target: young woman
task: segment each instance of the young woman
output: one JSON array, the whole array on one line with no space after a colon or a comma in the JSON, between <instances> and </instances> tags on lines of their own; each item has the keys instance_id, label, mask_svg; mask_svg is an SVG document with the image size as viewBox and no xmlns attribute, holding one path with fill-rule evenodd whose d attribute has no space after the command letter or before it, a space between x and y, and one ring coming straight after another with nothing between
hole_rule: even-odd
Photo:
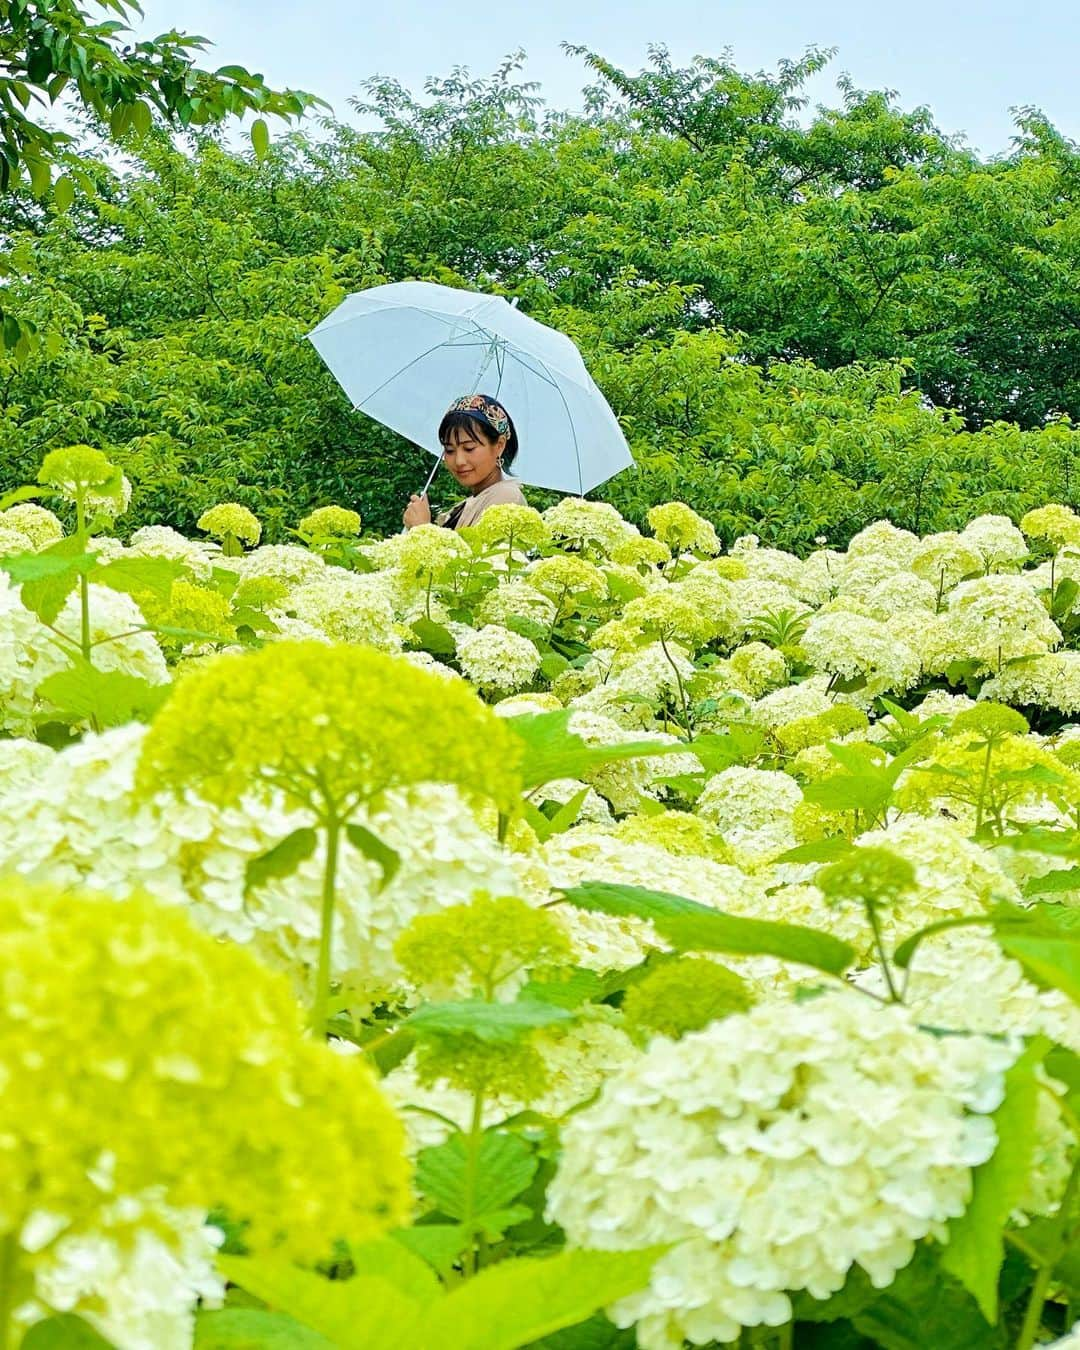
<instances>
[{"instance_id":1,"label":"young woman","mask_svg":"<svg viewBox=\"0 0 1080 1350\"><path fill-rule=\"evenodd\" d=\"M448 528L459 529L476 523L488 507L497 503L526 503L518 483L506 476L518 451L517 435L509 415L496 400L485 394L474 394L457 399L443 417L438 430L438 438L443 447L443 463L469 496L436 518L435 523ZM431 510L426 495L413 494L403 516L404 525L409 528L432 521Z\"/></svg>"}]
</instances>

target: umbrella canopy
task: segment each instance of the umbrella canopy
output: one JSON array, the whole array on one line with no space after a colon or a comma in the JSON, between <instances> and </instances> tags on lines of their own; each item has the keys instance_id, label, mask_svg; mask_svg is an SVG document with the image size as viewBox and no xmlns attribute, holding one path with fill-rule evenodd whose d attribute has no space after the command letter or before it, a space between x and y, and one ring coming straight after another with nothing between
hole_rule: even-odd
<instances>
[{"instance_id":1,"label":"umbrella canopy","mask_svg":"<svg viewBox=\"0 0 1080 1350\"><path fill-rule=\"evenodd\" d=\"M613 412L589 374L576 347L568 337L524 315L505 299L424 282L402 282L375 287L349 296L307 336L356 407L439 457L443 452L436 433L443 413L458 396L479 392L491 394L508 410L517 430L521 448L512 468L515 477L531 485L582 495L634 462Z\"/></svg>"}]
</instances>

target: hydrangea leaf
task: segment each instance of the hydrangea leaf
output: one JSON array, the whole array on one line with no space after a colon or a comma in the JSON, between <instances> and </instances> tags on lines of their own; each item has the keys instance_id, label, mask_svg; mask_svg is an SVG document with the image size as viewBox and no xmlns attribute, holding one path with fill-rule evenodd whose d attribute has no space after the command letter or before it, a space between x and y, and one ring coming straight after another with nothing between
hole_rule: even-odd
<instances>
[{"instance_id":1,"label":"hydrangea leaf","mask_svg":"<svg viewBox=\"0 0 1080 1350\"><path fill-rule=\"evenodd\" d=\"M17 504L50 495L49 490L43 487L31 485L24 485L0 496L0 511L4 511Z\"/></svg>"},{"instance_id":2,"label":"hydrangea leaf","mask_svg":"<svg viewBox=\"0 0 1080 1350\"><path fill-rule=\"evenodd\" d=\"M227 1279L324 1336L343 1350L398 1350L402 1344L426 1344L420 1325L425 1304L400 1290L390 1279L365 1274L345 1281L332 1281L278 1259L220 1256L217 1263Z\"/></svg>"},{"instance_id":3,"label":"hydrangea leaf","mask_svg":"<svg viewBox=\"0 0 1080 1350\"><path fill-rule=\"evenodd\" d=\"M285 1314L245 1308L228 1308L199 1314L195 1326L194 1350L333 1350L333 1343L320 1334Z\"/></svg>"},{"instance_id":4,"label":"hydrangea leaf","mask_svg":"<svg viewBox=\"0 0 1080 1350\"><path fill-rule=\"evenodd\" d=\"M1035 1073L1051 1045L1044 1037L1035 1037L1005 1076L1006 1097L992 1117L999 1141L993 1156L974 1171L972 1199L963 1215L949 1224L948 1241L941 1258L941 1264L971 1292L988 1322L995 1323L998 1315L998 1277L1004 1255L1003 1227L1024 1192L1035 1142L1036 1112L1039 1089Z\"/></svg>"},{"instance_id":5,"label":"hydrangea leaf","mask_svg":"<svg viewBox=\"0 0 1080 1350\"><path fill-rule=\"evenodd\" d=\"M1048 986L1060 989L1076 1002L1080 1004L1080 931L1071 936L1064 934L1057 936L1030 936L1012 929L997 929L997 940L1006 954L1018 960L1035 982L1044 987Z\"/></svg>"},{"instance_id":6,"label":"hydrangea leaf","mask_svg":"<svg viewBox=\"0 0 1080 1350\"><path fill-rule=\"evenodd\" d=\"M22 1350L112 1350L112 1343L104 1338L86 1321L74 1314L66 1313L50 1317L34 1324L27 1332L21 1343Z\"/></svg>"},{"instance_id":7,"label":"hydrangea leaf","mask_svg":"<svg viewBox=\"0 0 1080 1350\"><path fill-rule=\"evenodd\" d=\"M443 626L425 617L412 621L410 626L421 649L435 656L453 656L456 650L456 643L452 633Z\"/></svg>"},{"instance_id":8,"label":"hydrangea leaf","mask_svg":"<svg viewBox=\"0 0 1080 1350\"><path fill-rule=\"evenodd\" d=\"M607 1317L600 1313L575 1326L548 1335L533 1343L530 1350L636 1350L637 1344L634 1328L619 1329Z\"/></svg>"},{"instance_id":9,"label":"hydrangea leaf","mask_svg":"<svg viewBox=\"0 0 1080 1350\"><path fill-rule=\"evenodd\" d=\"M245 873L245 895L272 879L289 876L314 853L317 841L316 831L310 827L301 827L292 832L271 849L247 862Z\"/></svg>"},{"instance_id":10,"label":"hydrangea leaf","mask_svg":"<svg viewBox=\"0 0 1080 1350\"><path fill-rule=\"evenodd\" d=\"M521 738L525 746L522 768L524 786L527 790L561 778L581 779L585 772L612 761L687 752L686 743L664 744L651 741L601 745L591 745L571 730L569 724L573 714L573 709L563 709L556 711L508 718L508 724Z\"/></svg>"},{"instance_id":11,"label":"hydrangea leaf","mask_svg":"<svg viewBox=\"0 0 1080 1350\"><path fill-rule=\"evenodd\" d=\"M397 1230L391 1236L410 1251L430 1265L432 1269L444 1276L450 1273L457 1259L470 1243L461 1224L425 1224Z\"/></svg>"},{"instance_id":12,"label":"hydrangea leaf","mask_svg":"<svg viewBox=\"0 0 1080 1350\"><path fill-rule=\"evenodd\" d=\"M519 1259L490 1267L452 1292L432 1309L426 1322L427 1344L443 1350L511 1350L584 1320L603 1307L634 1292L647 1283L653 1265L666 1248L656 1248L620 1252L568 1251L551 1258Z\"/></svg>"},{"instance_id":13,"label":"hydrangea leaf","mask_svg":"<svg viewBox=\"0 0 1080 1350\"><path fill-rule=\"evenodd\" d=\"M164 557L149 556L145 557L122 557L94 567L90 574L91 581L136 597L141 592L149 592L162 601L168 601L173 582L178 579L189 575L189 570L182 562Z\"/></svg>"},{"instance_id":14,"label":"hydrangea leaf","mask_svg":"<svg viewBox=\"0 0 1080 1350\"><path fill-rule=\"evenodd\" d=\"M573 1014L563 1008L536 1000L520 999L513 1003L498 1003L477 999L424 1004L409 1015L404 1024L412 1028L418 1036L470 1035L487 1042L510 1042L534 1029L573 1020Z\"/></svg>"},{"instance_id":15,"label":"hydrangea leaf","mask_svg":"<svg viewBox=\"0 0 1080 1350\"><path fill-rule=\"evenodd\" d=\"M53 623L61 612L68 597L77 584L79 576L88 573L95 565L96 555L86 551L85 541L72 535L36 553L13 554L0 559L0 568L7 572L14 584L21 584L21 602L45 623Z\"/></svg>"},{"instance_id":16,"label":"hydrangea leaf","mask_svg":"<svg viewBox=\"0 0 1080 1350\"><path fill-rule=\"evenodd\" d=\"M563 891L567 900L578 907L622 917L636 917L651 920L659 934L681 950L709 950L743 954L767 954L840 975L855 962L854 948L828 933L800 926L732 916L688 899L645 888L599 882L590 882Z\"/></svg>"},{"instance_id":17,"label":"hydrangea leaf","mask_svg":"<svg viewBox=\"0 0 1080 1350\"><path fill-rule=\"evenodd\" d=\"M383 888L391 882L401 866L400 854L381 840L372 831L354 822L348 822L345 828L348 841L366 857L373 861L381 868L382 874L379 890Z\"/></svg>"},{"instance_id":18,"label":"hydrangea leaf","mask_svg":"<svg viewBox=\"0 0 1080 1350\"><path fill-rule=\"evenodd\" d=\"M530 1184L537 1170L538 1160L529 1145L516 1134L489 1130L482 1134L473 1166L475 1171L471 1201L468 1193L470 1164L467 1137L460 1133L453 1135L443 1144L422 1150L417 1158L416 1185L432 1205L451 1218L463 1219L470 1210L474 1214L490 1214L504 1209Z\"/></svg>"},{"instance_id":19,"label":"hydrangea leaf","mask_svg":"<svg viewBox=\"0 0 1080 1350\"><path fill-rule=\"evenodd\" d=\"M71 667L48 676L38 686L38 697L53 705L72 721L93 721L101 728L121 726L132 721L148 721L164 702L169 692L169 686L152 684L143 678L120 671L101 671L78 657Z\"/></svg>"},{"instance_id":20,"label":"hydrangea leaf","mask_svg":"<svg viewBox=\"0 0 1080 1350\"><path fill-rule=\"evenodd\" d=\"M357 1274L362 1276L371 1275L389 1281L405 1294L421 1303L430 1301L441 1293L439 1284L428 1265L404 1246L390 1237L383 1237L349 1244L349 1253Z\"/></svg>"}]
</instances>

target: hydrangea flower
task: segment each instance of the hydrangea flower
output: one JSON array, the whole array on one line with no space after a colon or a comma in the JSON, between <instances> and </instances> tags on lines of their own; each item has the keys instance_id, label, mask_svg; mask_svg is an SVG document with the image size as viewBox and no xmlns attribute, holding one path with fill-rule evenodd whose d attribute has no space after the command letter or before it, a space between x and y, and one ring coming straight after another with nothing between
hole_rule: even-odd
<instances>
[{"instance_id":1,"label":"hydrangea flower","mask_svg":"<svg viewBox=\"0 0 1080 1350\"><path fill-rule=\"evenodd\" d=\"M676 554L688 551L707 555L718 554L721 550L721 545L712 524L684 503L672 502L652 507L647 514L648 523L659 540Z\"/></svg>"},{"instance_id":2,"label":"hydrangea flower","mask_svg":"<svg viewBox=\"0 0 1080 1350\"><path fill-rule=\"evenodd\" d=\"M633 533L633 529L613 506L605 502L591 502L580 498L566 497L544 512L543 519L552 536L565 541L579 548L594 546L609 555Z\"/></svg>"},{"instance_id":3,"label":"hydrangea flower","mask_svg":"<svg viewBox=\"0 0 1080 1350\"><path fill-rule=\"evenodd\" d=\"M552 537L550 523L535 509L519 503L497 503L486 509L478 522L470 528L472 537L489 548L505 542L509 551L527 553L532 552L548 543Z\"/></svg>"},{"instance_id":4,"label":"hydrangea flower","mask_svg":"<svg viewBox=\"0 0 1080 1350\"><path fill-rule=\"evenodd\" d=\"M457 640L457 659L465 676L484 693L510 693L531 683L539 669L541 658L537 647L529 639L499 625L489 624L478 630L470 631Z\"/></svg>"},{"instance_id":5,"label":"hydrangea flower","mask_svg":"<svg viewBox=\"0 0 1080 1350\"><path fill-rule=\"evenodd\" d=\"M27 538L27 547L37 551L58 542L64 535L64 529L60 521L53 512L32 502L23 502L15 505L0 513L0 526L16 530Z\"/></svg>"},{"instance_id":6,"label":"hydrangea flower","mask_svg":"<svg viewBox=\"0 0 1080 1350\"><path fill-rule=\"evenodd\" d=\"M340 567L328 566L306 581L294 587L279 607L272 608L268 614L275 623L280 615L295 618L313 627L335 642L369 646L385 652L395 652L401 650L402 640L397 629L390 595L381 576L356 574Z\"/></svg>"},{"instance_id":7,"label":"hydrangea flower","mask_svg":"<svg viewBox=\"0 0 1080 1350\"><path fill-rule=\"evenodd\" d=\"M374 1235L400 1221L408 1197L401 1128L368 1071L342 1062L302 1036L297 1007L288 984L234 945L218 943L192 929L183 914L134 895L123 902L48 888L30 889L9 879L0 888L0 1080L5 1084L0 1156L0 1232L26 1236L28 1220L42 1213L59 1216L52 1236L91 1232L109 1221L109 1206L157 1187L166 1203L181 1209L224 1204L235 1219L246 1223L246 1242L313 1259L326 1254L335 1236ZM29 1256L30 1266L50 1249L37 1239Z\"/></svg>"},{"instance_id":8,"label":"hydrangea flower","mask_svg":"<svg viewBox=\"0 0 1080 1350\"><path fill-rule=\"evenodd\" d=\"M359 534L362 526L361 516L358 512L335 505L329 505L314 510L300 521L297 530L302 539L311 540L322 537L341 538L350 538Z\"/></svg>"},{"instance_id":9,"label":"hydrangea flower","mask_svg":"<svg viewBox=\"0 0 1080 1350\"><path fill-rule=\"evenodd\" d=\"M127 551L131 557L159 557L179 562L189 569L194 579L203 582L210 581L215 559L215 546L202 542L187 539L184 535L168 526L158 525L149 525L138 528L132 535Z\"/></svg>"},{"instance_id":10,"label":"hydrangea flower","mask_svg":"<svg viewBox=\"0 0 1080 1350\"><path fill-rule=\"evenodd\" d=\"M696 804L697 813L717 828L739 857L753 863L767 861L796 845L791 818L803 795L799 785L787 773L733 765L709 779Z\"/></svg>"},{"instance_id":11,"label":"hydrangea flower","mask_svg":"<svg viewBox=\"0 0 1080 1350\"><path fill-rule=\"evenodd\" d=\"M252 512L246 507L237 503L223 503L211 507L202 514L197 522L197 527L213 537L226 541L230 538L255 546L261 537L261 525Z\"/></svg>"},{"instance_id":12,"label":"hydrangea flower","mask_svg":"<svg viewBox=\"0 0 1080 1350\"><path fill-rule=\"evenodd\" d=\"M990 1115L1003 1100L1005 1072L1018 1054L1019 1043L981 1036L937 1038L921 1030L909 1010L838 991L801 1004L768 1002L673 1042L659 1037L645 1054L606 1082L597 1101L576 1114L564 1128L560 1164L548 1192L548 1216L563 1227L572 1246L630 1249L665 1240L678 1245L654 1266L648 1288L608 1309L618 1326L635 1325L642 1350L669 1350L686 1339L697 1345L735 1340L743 1327L784 1325L792 1316L790 1293L801 1289L822 1300L841 1288L852 1265L860 1264L877 1287L886 1287L926 1235L943 1237L946 1221L963 1213L971 1195L972 1169L991 1157L998 1142ZM853 1112L853 1101L874 1107Z\"/></svg>"}]
</instances>

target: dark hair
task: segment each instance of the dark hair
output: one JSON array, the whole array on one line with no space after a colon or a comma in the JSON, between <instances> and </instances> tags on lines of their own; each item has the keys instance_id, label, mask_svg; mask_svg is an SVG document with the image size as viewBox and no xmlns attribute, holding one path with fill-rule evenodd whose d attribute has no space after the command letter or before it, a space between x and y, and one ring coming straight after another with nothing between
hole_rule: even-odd
<instances>
[{"instance_id":1,"label":"dark hair","mask_svg":"<svg viewBox=\"0 0 1080 1350\"><path fill-rule=\"evenodd\" d=\"M500 437L488 421L474 413L461 410L453 410L446 413L440 423L437 434L440 443L445 446L452 431L456 429L467 431L479 436L490 444L494 444ZM506 446L501 457L503 467L509 470L515 460L519 447L518 437L512 419L507 415L509 426Z\"/></svg>"}]
</instances>

